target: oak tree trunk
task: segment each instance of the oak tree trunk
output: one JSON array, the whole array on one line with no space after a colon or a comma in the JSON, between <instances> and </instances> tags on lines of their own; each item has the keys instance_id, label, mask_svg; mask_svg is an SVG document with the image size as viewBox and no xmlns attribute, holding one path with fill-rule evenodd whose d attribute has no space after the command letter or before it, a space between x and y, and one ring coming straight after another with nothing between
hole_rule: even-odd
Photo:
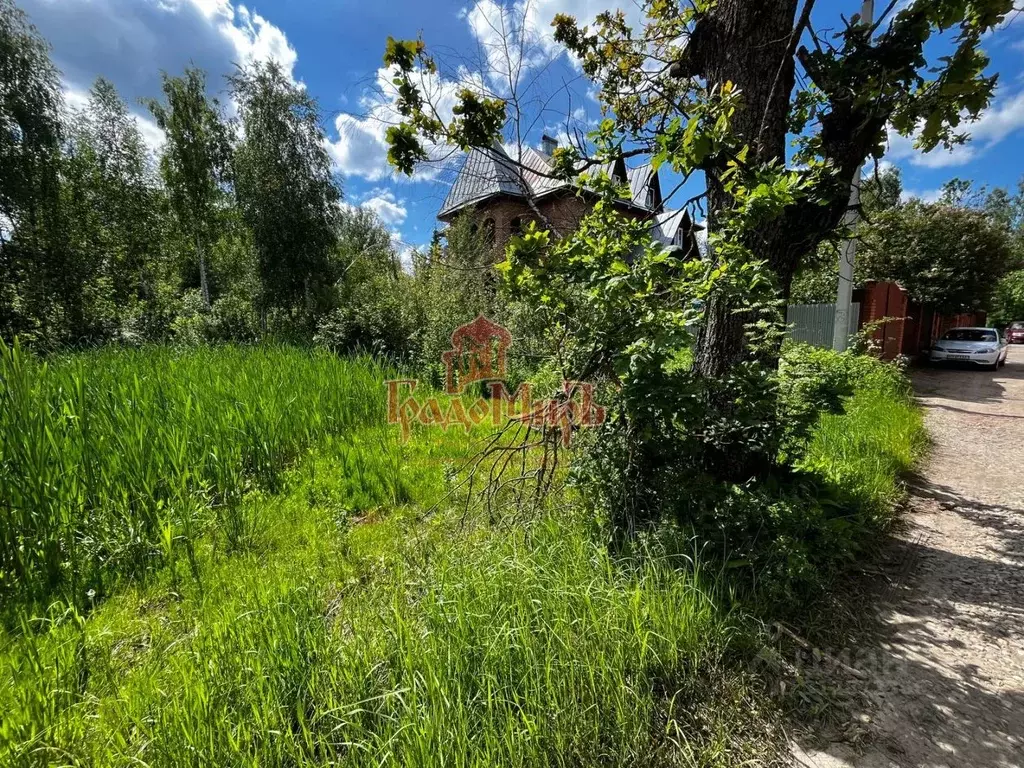
<instances>
[{"instance_id":1,"label":"oak tree trunk","mask_svg":"<svg viewBox=\"0 0 1024 768\"><path fill-rule=\"evenodd\" d=\"M777 158L785 162L788 110L795 72L792 50L797 0L720 0L707 17L700 21L694 38L690 66L713 86L731 82L741 93L742 105L733 116L732 125L736 133L749 147L748 162L765 163ZM719 376L745 357L744 326L748 318L736 312L732 300L716 295L709 302L695 357L695 369L704 376ZM750 234L746 245L757 257L765 259L787 294L797 263L780 240L779 222L773 222ZM709 226L713 232L722 213L732 207L733 199L720 182L729 158L723 158L706 170L708 188Z\"/></svg>"}]
</instances>

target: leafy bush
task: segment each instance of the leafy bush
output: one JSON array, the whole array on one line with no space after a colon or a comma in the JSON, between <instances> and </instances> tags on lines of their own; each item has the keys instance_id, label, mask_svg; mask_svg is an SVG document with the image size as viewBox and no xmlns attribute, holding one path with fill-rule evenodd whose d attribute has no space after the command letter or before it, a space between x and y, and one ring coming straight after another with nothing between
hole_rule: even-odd
<instances>
[{"instance_id":1,"label":"leafy bush","mask_svg":"<svg viewBox=\"0 0 1024 768\"><path fill-rule=\"evenodd\" d=\"M250 297L234 292L230 292L213 302L207 322L206 335L211 341L228 342L254 342L258 337L259 331L257 314Z\"/></svg>"},{"instance_id":2,"label":"leafy bush","mask_svg":"<svg viewBox=\"0 0 1024 768\"><path fill-rule=\"evenodd\" d=\"M900 495L900 476L909 470L923 446L923 428L902 368L870 357L794 344L785 347L778 375L769 380L755 378L735 385L746 387L747 402L726 417L708 414L702 439L744 440L778 446L779 458L774 468L763 476L724 482L713 473L685 463L685 459L700 454L696 441L679 434L666 450L678 451L681 458L662 462L656 472L635 470L634 449L627 437L612 430L583 436L573 476L585 499L598 509L612 511L611 526L629 524L627 489L641 477L662 515L655 534L689 549L694 538L705 555L723 562L736 583L755 592L762 606L801 603L819 594L836 573L860 555L887 526ZM762 406L774 392L776 412L766 414Z\"/></svg>"},{"instance_id":3,"label":"leafy bush","mask_svg":"<svg viewBox=\"0 0 1024 768\"><path fill-rule=\"evenodd\" d=\"M820 414L840 412L846 399L859 390L871 388L896 398L905 398L909 392L909 384L900 365L885 364L869 356L850 353L838 354L831 350L800 343L787 343L782 354L778 379L780 410L787 428L786 445L791 452L799 454Z\"/></svg>"},{"instance_id":4,"label":"leafy bush","mask_svg":"<svg viewBox=\"0 0 1024 768\"><path fill-rule=\"evenodd\" d=\"M784 350L779 375L780 409L788 426L786 448L792 472L773 481L712 491L702 499L695 527L724 551L733 566L742 568L762 596L775 603L799 602L817 594L840 571L873 545L891 520L902 491L901 476L910 470L925 445L921 414L912 402L909 383L901 367L864 355L837 352L794 343Z\"/></svg>"},{"instance_id":5,"label":"leafy bush","mask_svg":"<svg viewBox=\"0 0 1024 768\"><path fill-rule=\"evenodd\" d=\"M198 346L208 340L208 327L200 292L195 289L183 292L177 314L171 324L172 338L175 344L188 347Z\"/></svg>"},{"instance_id":6,"label":"leafy bush","mask_svg":"<svg viewBox=\"0 0 1024 768\"><path fill-rule=\"evenodd\" d=\"M415 304L410 301L411 281L406 275L371 274L348 282L340 305L319 321L313 342L337 352L363 350L397 359L408 358L415 348L417 331L416 325Z\"/></svg>"}]
</instances>

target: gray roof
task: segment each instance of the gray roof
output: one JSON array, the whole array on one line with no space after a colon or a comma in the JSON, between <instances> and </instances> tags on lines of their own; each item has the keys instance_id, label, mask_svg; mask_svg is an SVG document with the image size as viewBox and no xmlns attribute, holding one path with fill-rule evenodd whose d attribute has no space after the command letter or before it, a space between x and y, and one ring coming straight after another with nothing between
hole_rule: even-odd
<instances>
[{"instance_id":1,"label":"gray roof","mask_svg":"<svg viewBox=\"0 0 1024 768\"><path fill-rule=\"evenodd\" d=\"M657 183L657 175L653 173L653 169L650 164L646 164L639 167L630 169L627 172L631 196L634 203L646 207L646 194L653 177L654 183ZM656 201L660 203L660 189L659 193L656 197Z\"/></svg>"},{"instance_id":2,"label":"gray roof","mask_svg":"<svg viewBox=\"0 0 1024 768\"><path fill-rule=\"evenodd\" d=\"M704 231L705 227L692 221L686 208L674 210L666 209L655 216L655 224L652 230L653 237L666 244L672 244L676 239L678 235L695 238L695 242L699 243L701 239L697 234Z\"/></svg>"},{"instance_id":3,"label":"gray roof","mask_svg":"<svg viewBox=\"0 0 1024 768\"><path fill-rule=\"evenodd\" d=\"M498 194L525 196L526 192L520 184L519 169L499 146L489 150L472 150L468 153L465 161L438 215L444 216L464 207Z\"/></svg>"},{"instance_id":4,"label":"gray roof","mask_svg":"<svg viewBox=\"0 0 1024 768\"><path fill-rule=\"evenodd\" d=\"M653 231L655 237L665 244L671 244L673 241L681 225L687 220L686 211L682 209L678 210L666 210L655 217L656 226Z\"/></svg>"},{"instance_id":5,"label":"gray roof","mask_svg":"<svg viewBox=\"0 0 1024 768\"><path fill-rule=\"evenodd\" d=\"M523 149L517 162L511 159L503 148L497 145L487 150L474 149L468 152L463 165L443 204L438 216L442 218L495 195L530 196L539 197L571 186L568 182L551 177L551 157L531 147ZM629 170L619 161L597 166L597 171L604 171L610 175L625 174L624 180L630 187L630 204L646 210L656 210L660 205L660 187L656 187L655 207L651 209L646 205L648 184L658 184L658 177L649 164Z\"/></svg>"}]
</instances>

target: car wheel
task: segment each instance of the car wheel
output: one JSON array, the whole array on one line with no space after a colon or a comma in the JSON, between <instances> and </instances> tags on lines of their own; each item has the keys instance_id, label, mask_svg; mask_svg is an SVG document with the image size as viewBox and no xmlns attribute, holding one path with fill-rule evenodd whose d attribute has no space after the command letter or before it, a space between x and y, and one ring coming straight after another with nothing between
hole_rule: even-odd
<instances>
[{"instance_id":1,"label":"car wheel","mask_svg":"<svg viewBox=\"0 0 1024 768\"><path fill-rule=\"evenodd\" d=\"M998 362L997 367L1005 367L1007 360L1006 356L1005 356Z\"/></svg>"},{"instance_id":2,"label":"car wheel","mask_svg":"<svg viewBox=\"0 0 1024 768\"><path fill-rule=\"evenodd\" d=\"M991 371L997 371L1000 367L998 362L988 365L985 366L985 369Z\"/></svg>"}]
</instances>

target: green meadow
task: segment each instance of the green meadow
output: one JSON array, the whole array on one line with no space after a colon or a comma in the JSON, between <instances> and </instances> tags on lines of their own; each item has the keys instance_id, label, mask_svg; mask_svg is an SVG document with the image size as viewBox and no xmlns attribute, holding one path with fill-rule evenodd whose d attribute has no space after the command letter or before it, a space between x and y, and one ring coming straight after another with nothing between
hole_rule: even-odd
<instances>
[{"instance_id":1,"label":"green meadow","mask_svg":"<svg viewBox=\"0 0 1024 768\"><path fill-rule=\"evenodd\" d=\"M385 419L387 370L373 361L282 347L169 349L108 349L41 360L17 349L0 350L0 617L0 764L7 766L592 765L718 766L773 764L782 742L775 711L747 664L758 643L757 623L715 568L650 543L621 558L610 554L601 524L566 497L553 498L545 511L508 525L471 513L460 495L460 471L487 435L419 428L406 443ZM857 392L844 414L823 417L808 462L882 509L898 494L896 475L911 465L920 439L920 420L904 391L881 385Z\"/></svg>"}]
</instances>

